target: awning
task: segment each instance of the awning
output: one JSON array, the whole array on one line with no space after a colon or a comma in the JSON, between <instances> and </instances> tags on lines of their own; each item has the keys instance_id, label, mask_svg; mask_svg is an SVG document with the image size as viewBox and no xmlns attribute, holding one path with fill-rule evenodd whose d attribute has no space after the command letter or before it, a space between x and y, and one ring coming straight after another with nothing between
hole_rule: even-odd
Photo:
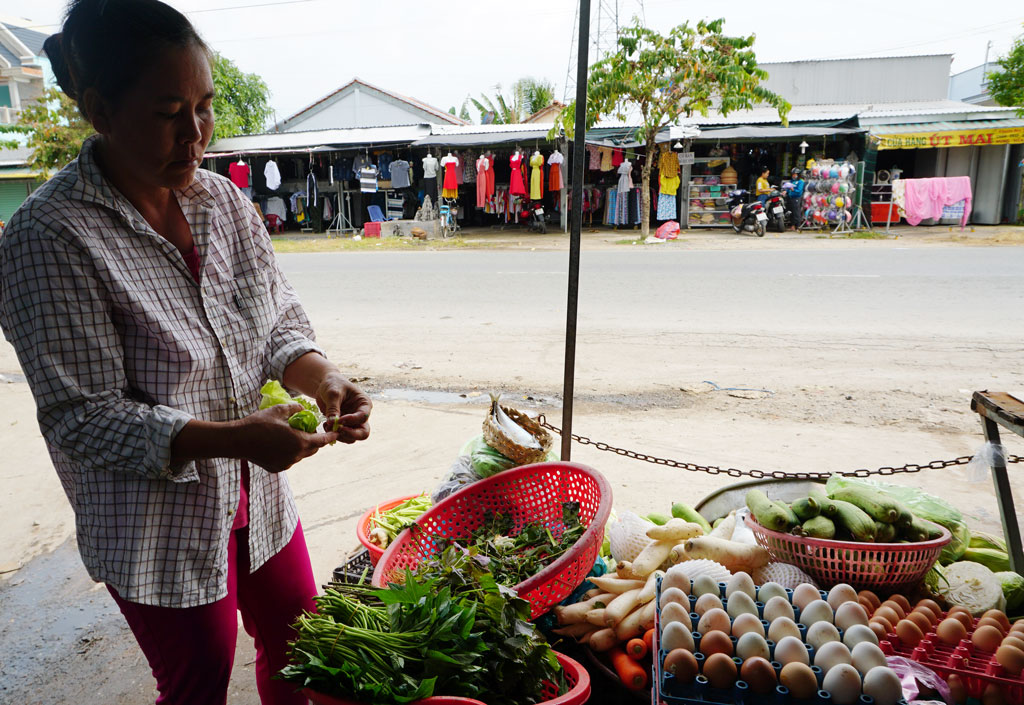
<instances>
[{"instance_id":1,"label":"awning","mask_svg":"<svg viewBox=\"0 0 1024 705\"><path fill-rule=\"evenodd\" d=\"M872 126L870 139L878 150L966 147L1024 143L1024 119L1015 118L997 120L957 121Z\"/></svg>"},{"instance_id":2,"label":"awning","mask_svg":"<svg viewBox=\"0 0 1024 705\"><path fill-rule=\"evenodd\" d=\"M408 145L431 131L427 124L415 125L335 129L272 133L232 137L219 140L209 146L205 156L210 157L244 154L276 154L294 152L308 152L357 147L366 147L392 145Z\"/></svg>"},{"instance_id":3,"label":"awning","mask_svg":"<svg viewBox=\"0 0 1024 705\"><path fill-rule=\"evenodd\" d=\"M550 130L550 125L539 129L497 130L454 131L447 131L422 138L413 143L413 147L437 146L468 147L518 143L549 143L548 134Z\"/></svg>"},{"instance_id":4,"label":"awning","mask_svg":"<svg viewBox=\"0 0 1024 705\"><path fill-rule=\"evenodd\" d=\"M695 139L699 141L713 141L724 140L731 141L750 140L755 141L768 140L781 141L790 140L794 141L809 137L822 137L862 133L868 131L863 128L849 128L806 126L752 126L746 125L719 129L707 127L702 127L700 136Z\"/></svg>"}]
</instances>

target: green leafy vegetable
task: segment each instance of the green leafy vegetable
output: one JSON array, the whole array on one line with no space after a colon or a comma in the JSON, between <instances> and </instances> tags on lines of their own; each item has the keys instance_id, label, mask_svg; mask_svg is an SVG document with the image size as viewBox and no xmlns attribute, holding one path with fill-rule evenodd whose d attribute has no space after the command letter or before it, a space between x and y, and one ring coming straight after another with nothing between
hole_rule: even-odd
<instances>
[{"instance_id":1,"label":"green leafy vegetable","mask_svg":"<svg viewBox=\"0 0 1024 705\"><path fill-rule=\"evenodd\" d=\"M468 455L472 467L481 478L489 477L503 471L517 466L517 463L489 445L481 434L465 443L460 452L459 456ZM559 460L559 454L552 449L546 455L545 462Z\"/></svg>"},{"instance_id":2,"label":"green leafy vegetable","mask_svg":"<svg viewBox=\"0 0 1024 705\"><path fill-rule=\"evenodd\" d=\"M1024 606L1024 576L1011 571L995 572L995 577L1000 580L1008 614L1014 614L1018 608Z\"/></svg>"},{"instance_id":3,"label":"green leafy vegetable","mask_svg":"<svg viewBox=\"0 0 1024 705\"><path fill-rule=\"evenodd\" d=\"M293 398L277 380L268 380L261 389L262 398L258 408L262 410L276 405L297 403L304 407L302 411L296 413L289 417L288 422L291 427L310 433L315 433L325 418L314 403L305 397L299 397Z\"/></svg>"}]
</instances>

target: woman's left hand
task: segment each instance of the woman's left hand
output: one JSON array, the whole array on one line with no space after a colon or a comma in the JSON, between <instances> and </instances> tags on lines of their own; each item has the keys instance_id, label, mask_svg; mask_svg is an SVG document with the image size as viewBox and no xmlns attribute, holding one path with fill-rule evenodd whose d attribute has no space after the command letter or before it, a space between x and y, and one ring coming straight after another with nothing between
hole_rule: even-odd
<instances>
[{"instance_id":1,"label":"woman's left hand","mask_svg":"<svg viewBox=\"0 0 1024 705\"><path fill-rule=\"evenodd\" d=\"M323 376L315 395L316 402L326 418L324 429L328 431L337 431L340 442L351 443L367 439L370 433L369 418L373 404L366 394L341 374L332 372Z\"/></svg>"}]
</instances>

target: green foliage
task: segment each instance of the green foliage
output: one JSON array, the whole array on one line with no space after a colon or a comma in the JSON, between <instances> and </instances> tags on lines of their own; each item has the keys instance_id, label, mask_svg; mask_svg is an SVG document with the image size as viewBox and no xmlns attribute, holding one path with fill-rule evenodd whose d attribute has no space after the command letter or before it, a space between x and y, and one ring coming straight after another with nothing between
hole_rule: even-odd
<instances>
[{"instance_id":1,"label":"green foliage","mask_svg":"<svg viewBox=\"0 0 1024 705\"><path fill-rule=\"evenodd\" d=\"M230 60L215 52L211 68L216 94L213 103L215 119L214 140L238 135L262 133L272 113L269 103L269 89L260 76L242 71Z\"/></svg>"},{"instance_id":2,"label":"green foliage","mask_svg":"<svg viewBox=\"0 0 1024 705\"><path fill-rule=\"evenodd\" d=\"M534 113L551 104L554 99L554 85L549 81L525 77L519 79L512 85L511 96L507 97L501 93L500 84L495 87L496 92L494 96L481 95L479 100L470 96L463 106L464 117L469 118L468 104L472 104L479 113L481 123L502 124L518 124Z\"/></svg>"},{"instance_id":3,"label":"green foliage","mask_svg":"<svg viewBox=\"0 0 1024 705\"><path fill-rule=\"evenodd\" d=\"M711 21L701 20L694 26L684 22L663 35L640 24L638 20L620 32L616 50L592 66L588 81L587 126L592 127L604 116L641 123L635 139L646 145L650 158L644 162L642 192L643 201L642 232L645 239L649 231L650 195L650 173L653 165L658 132L684 117L707 116L712 109L724 115L763 103L776 108L784 125L791 106L781 97L760 85L768 74L758 66L753 48L755 36L733 37L722 34L724 18ZM572 136L576 106L573 102L558 115L552 136L562 127Z\"/></svg>"},{"instance_id":4,"label":"green foliage","mask_svg":"<svg viewBox=\"0 0 1024 705\"><path fill-rule=\"evenodd\" d=\"M0 125L0 133L28 135L24 144L33 150L27 165L47 178L77 157L83 141L94 132L92 126L81 116L76 102L56 88L48 88L41 96L39 100L23 107L17 125ZM15 139L2 139L0 145L5 148L14 148L23 143Z\"/></svg>"},{"instance_id":5,"label":"green foliage","mask_svg":"<svg viewBox=\"0 0 1024 705\"><path fill-rule=\"evenodd\" d=\"M995 63L1001 68L988 74L988 90L997 103L1004 106L1018 107L1018 115L1024 117L1024 34L1016 39L1009 52Z\"/></svg>"}]
</instances>

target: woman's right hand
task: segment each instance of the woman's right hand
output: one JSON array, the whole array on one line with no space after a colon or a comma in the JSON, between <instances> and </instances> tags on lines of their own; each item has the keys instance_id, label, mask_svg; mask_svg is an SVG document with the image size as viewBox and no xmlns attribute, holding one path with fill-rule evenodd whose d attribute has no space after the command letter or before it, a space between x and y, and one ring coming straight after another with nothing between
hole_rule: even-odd
<instances>
[{"instance_id":1,"label":"woman's right hand","mask_svg":"<svg viewBox=\"0 0 1024 705\"><path fill-rule=\"evenodd\" d=\"M333 432L308 433L291 427L287 418L304 409L300 404L278 404L256 412L241 420L239 439L243 445L241 449L242 457L272 473L284 471L302 459L312 456L322 447L338 440L340 434Z\"/></svg>"}]
</instances>

